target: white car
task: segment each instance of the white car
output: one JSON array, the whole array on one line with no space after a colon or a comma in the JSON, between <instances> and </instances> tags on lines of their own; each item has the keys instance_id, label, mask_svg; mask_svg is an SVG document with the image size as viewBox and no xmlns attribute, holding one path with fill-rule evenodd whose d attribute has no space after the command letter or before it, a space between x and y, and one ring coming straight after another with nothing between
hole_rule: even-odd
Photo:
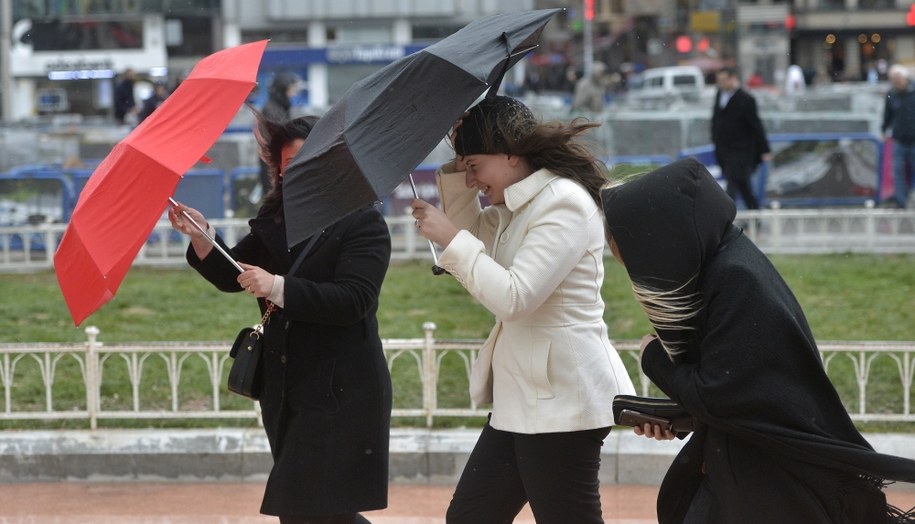
<instances>
[{"instance_id":1,"label":"white car","mask_svg":"<svg viewBox=\"0 0 915 524\"><path fill-rule=\"evenodd\" d=\"M694 102L699 102L706 90L705 76L698 66L672 66L648 69L630 78L627 84L626 100L639 105L668 105L677 101Z\"/></svg>"}]
</instances>

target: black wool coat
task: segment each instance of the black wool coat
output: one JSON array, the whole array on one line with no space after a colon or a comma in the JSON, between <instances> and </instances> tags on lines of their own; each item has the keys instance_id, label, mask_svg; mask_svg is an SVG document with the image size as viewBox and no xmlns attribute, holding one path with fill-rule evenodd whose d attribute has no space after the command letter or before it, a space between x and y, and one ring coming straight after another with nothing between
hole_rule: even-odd
<instances>
[{"instance_id":1,"label":"black wool coat","mask_svg":"<svg viewBox=\"0 0 915 524\"><path fill-rule=\"evenodd\" d=\"M716 93L711 122L711 137L716 157L726 179L734 179L749 178L761 162L763 155L771 151L763 124L760 119L755 98L743 89L737 89L723 109L718 105L722 94L720 90Z\"/></svg>"},{"instance_id":2,"label":"black wool coat","mask_svg":"<svg viewBox=\"0 0 915 524\"><path fill-rule=\"evenodd\" d=\"M604 207L610 231L630 278L638 285L687 297L679 306L696 314L675 321L653 322L660 339L647 344L642 357L642 369L656 385L698 419L699 426L671 465L658 494L658 516L660 524L681 524L702 482L708 482L719 516L705 524L867 524L888 522L885 495L877 486L884 480L915 482L915 461L876 453L854 425L824 369L816 343L800 304L766 256L734 224L734 204L702 165L690 158L664 167L604 195Z\"/></svg>"},{"instance_id":3,"label":"black wool coat","mask_svg":"<svg viewBox=\"0 0 915 524\"><path fill-rule=\"evenodd\" d=\"M288 251L282 211L273 216L260 216L250 221L251 232L228 252L236 259L285 277L285 307L274 311L265 327L265 354L260 402L264 424L274 460L261 510L264 514L288 516L324 516L384 508L387 504L389 430L392 404L390 375L382 349L376 316L381 286L389 263L391 248L389 230L380 212L374 207L367 207L350 214L324 231L293 275L286 274L308 240ZM239 272L214 249L201 261L189 247L187 257L190 264L221 291L234 292L242 291L236 280ZM266 302L259 300L262 313Z\"/></svg>"}]
</instances>

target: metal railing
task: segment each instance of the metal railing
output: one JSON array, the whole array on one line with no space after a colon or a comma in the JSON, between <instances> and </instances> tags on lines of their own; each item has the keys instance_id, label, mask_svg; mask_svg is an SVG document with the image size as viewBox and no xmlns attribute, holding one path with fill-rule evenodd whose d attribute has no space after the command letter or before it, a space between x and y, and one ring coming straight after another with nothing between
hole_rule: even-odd
<instances>
[{"instance_id":1,"label":"metal railing","mask_svg":"<svg viewBox=\"0 0 915 524\"><path fill-rule=\"evenodd\" d=\"M780 208L739 212L737 222L765 253L816 254L856 252L861 253L915 253L915 209L900 210L863 207L859 208L808 209ZM63 223L0 227L0 272L45 270L53 267L53 255L66 227ZM162 221L157 224L135 260L134 265L179 267L186 265L185 254L187 240L171 228L168 222ZM427 241L417 234L412 216L402 215L386 218L392 237L392 259L403 260L431 258ZM246 219L215 219L209 221L220 233L228 244L232 245L250 230Z\"/></svg>"},{"instance_id":2,"label":"metal railing","mask_svg":"<svg viewBox=\"0 0 915 524\"><path fill-rule=\"evenodd\" d=\"M4 389L0 421L84 419L93 430L101 420L182 419L254 420L262 425L258 404L228 393L225 387L229 342L189 342L110 344L98 341L98 328L86 327L87 342L79 344L0 344L0 385ZM475 405L466 393L471 367L482 341L435 339L435 323L426 322L422 339L384 339L383 345L388 365L395 377L393 418L423 420L415 424L432 427L437 417L484 417L488 411ZM853 419L861 421L915 422L911 401L915 351L915 342L828 342L819 345L827 371L836 383L853 384L855 390L839 391ZM657 394L647 379L639 370L638 340L614 342L633 374L633 379L641 395ZM871 405L867 399L874 389L880 389L880 405Z\"/></svg>"}]
</instances>

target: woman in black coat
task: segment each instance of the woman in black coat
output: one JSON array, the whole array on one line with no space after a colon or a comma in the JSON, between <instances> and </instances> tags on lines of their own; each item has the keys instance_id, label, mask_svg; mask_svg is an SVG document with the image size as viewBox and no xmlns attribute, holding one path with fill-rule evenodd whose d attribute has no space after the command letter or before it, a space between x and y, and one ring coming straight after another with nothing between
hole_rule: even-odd
<instances>
[{"instance_id":1,"label":"woman in black coat","mask_svg":"<svg viewBox=\"0 0 915 524\"><path fill-rule=\"evenodd\" d=\"M734 225L735 205L701 164L688 158L602 192L611 250L627 269L635 295L657 331L642 340L642 369L666 395L677 401L699 421L697 429L672 464L660 488L657 510L660 523L871 524L915 521L915 517L888 506L882 488L884 480L915 482L915 461L876 453L855 427L823 367L817 347L799 303L766 256ZM663 439L674 435L648 425L635 433Z\"/></svg>"},{"instance_id":2,"label":"woman in black coat","mask_svg":"<svg viewBox=\"0 0 915 524\"><path fill-rule=\"evenodd\" d=\"M181 215L184 210L201 225L207 222L198 211L181 205L168 211L174 228L192 237L187 254L188 263L223 292L246 292L256 297L262 314L270 303L277 305L265 326L265 350L259 399L274 462L260 512L279 516L282 524L336 524L368 522L356 512L383 508L387 506L388 456L391 403L391 382L378 331L376 314L381 286L388 266L391 248L388 226L374 205L355 211L320 233L294 274L288 272L311 238L288 250L282 200L282 173L318 119L308 116L278 124L259 117L258 136L263 159L272 169L274 185L255 219L250 220L251 231L232 249L223 246L245 269L241 274Z\"/></svg>"}]
</instances>

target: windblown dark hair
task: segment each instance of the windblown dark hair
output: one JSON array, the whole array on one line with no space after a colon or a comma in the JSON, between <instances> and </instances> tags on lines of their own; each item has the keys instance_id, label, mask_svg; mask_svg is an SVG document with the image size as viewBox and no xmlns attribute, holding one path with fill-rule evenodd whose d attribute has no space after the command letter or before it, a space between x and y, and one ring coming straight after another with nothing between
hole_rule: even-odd
<instances>
[{"instance_id":1,"label":"windblown dark hair","mask_svg":"<svg viewBox=\"0 0 915 524\"><path fill-rule=\"evenodd\" d=\"M533 170L546 169L560 176L574 180L583 186L598 206L601 207L600 190L607 182L607 170L604 164L580 141L580 137L589 130L597 127L601 124L591 122L583 118L577 118L570 123L554 122L535 125L526 136L513 146L517 155L524 157Z\"/></svg>"},{"instance_id":2,"label":"windblown dark hair","mask_svg":"<svg viewBox=\"0 0 915 524\"><path fill-rule=\"evenodd\" d=\"M258 154L268 167L272 183L272 187L264 198L261 210L262 214L272 214L282 210L282 178L280 174L280 168L282 161L282 147L296 139L306 139L319 118L315 116L304 116L291 119L281 122L270 120L260 112L253 108L256 120L255 136L258 144Z\"/></svg>"},{"instance_id":3,"label":"windblown dark hair","mask_svg":"<svg viewBox=\"0 0 915 524\"><path fill-rule=\"evenodd\" d=\"M574 180L584 187L597 205L601 205L600 190L607 182L607 168L581 140L583 134L600 125L583 118L576 118L569 123L559 122L539 122L521 102L508 97L498 96L493 99L485 100L470 110L457 131L454 145L457 153L464 156L472 154L506 154L524 157L532 170L547 169L560 176Z\"/></svg>"}]
</instances>

